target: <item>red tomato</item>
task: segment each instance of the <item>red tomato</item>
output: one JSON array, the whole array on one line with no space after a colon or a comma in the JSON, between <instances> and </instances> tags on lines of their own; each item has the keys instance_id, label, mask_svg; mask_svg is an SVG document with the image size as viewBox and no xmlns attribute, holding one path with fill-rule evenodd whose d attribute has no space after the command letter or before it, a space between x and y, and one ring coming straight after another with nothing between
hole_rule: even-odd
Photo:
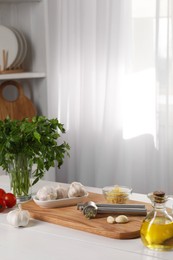
<instances>
[{"instance_id":1,"label":"red tomato","mask_svg":"<svg viewBox=\"0 0 173 260\"><path fill-rule=\"evenodd\" d=\"M5 201L1 198L0 199L0 212L4 211L4 210L6 207Z\"/></svg>"},{"instance_id":2,"label":"red tomato","mask_svg":"<svg viewBox=\"0 0 173 260\"><path fill-rule=\"evenodd\" d=\"M4 189L0 188L0 198L2 198L6 193Z\"/></svg>"},{"instance_id":3,"label":"red tomato","mask_svg":"<svg viewBox=\"0 0 173 260\"><path fill-rule=\"evenodd\" d=\"M14 194L10 193L6 193L3 197L3 201L4 200L7 207L10 208L11 208L16 205L16 198Z\"/></svg>"}]
</instances>

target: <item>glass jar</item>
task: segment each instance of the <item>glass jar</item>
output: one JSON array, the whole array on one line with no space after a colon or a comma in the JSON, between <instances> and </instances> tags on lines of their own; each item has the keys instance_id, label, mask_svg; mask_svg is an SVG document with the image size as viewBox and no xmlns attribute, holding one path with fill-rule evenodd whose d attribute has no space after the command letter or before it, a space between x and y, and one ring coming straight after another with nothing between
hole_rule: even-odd
<instances>
[{"instance_id":1,"label":"glass jar","mask_svg":"<svg viewBox=\"0 0 173 260\"><path fill-rule=\"evenodd\" d=\"M32 184L31 180L32 174L32 166L29 162L28 158L23 154L16 154L14 159L9 166L9 170L8 172L10 180L10 185L11 191L16 197L18 202L26 201L32 198Z\"/></svg>"},{"instance_id":2,"label":"glass jar","mask_svg":"<svg viewBox=\"0 0 173 260\"><path fill-rule=\"evenodd\" d=\"M140 232L141 238L142 241L145 246L151 249L160 250L160 251L169 250L173 248L173 217L169 214L168 213L165 204L169 197L164 195L166 194L165 193L161 191L156 191L153 193L147 194L150 199L152 203L153 209L146 217L143 222L141 226Z\"/></svg>"}]
</instances>

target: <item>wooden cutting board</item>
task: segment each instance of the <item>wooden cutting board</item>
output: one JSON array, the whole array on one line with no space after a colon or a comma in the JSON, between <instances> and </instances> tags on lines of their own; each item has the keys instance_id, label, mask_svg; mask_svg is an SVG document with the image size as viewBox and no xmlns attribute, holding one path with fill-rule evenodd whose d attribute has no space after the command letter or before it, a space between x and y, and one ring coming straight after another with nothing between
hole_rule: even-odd
<instances>
[{"instance_id":1,"label":"wooden cutting board","mask_svg":"<svg viewBox=\"0 0 173 260\"><path fill-rule=\"evenodd\" d=\"M7 80L9 81L4 81L0 86L0 119L3 120L8 116L12 119L16 119L21 120L26 117L29 118L31 118L36 115L36 109L32 102L29 98L24 95L23 87L22 86L19 82L12 80ZM18 96L16 100L6 100L3 94L3 90L8 86L13 86L17 88L18 92Z\"/></svg>"},{"instance_id":2,"label":"wooden cutting board","mask_svg":"<svg viewBox=\"0 0 173 260\"><path fill-rule=\"evenodd\" d=\"M122 239L127 239L136 238L140 236L140 230L141 224L145 216L129 216L129 222L124 224L108 224L106 220L108 214L101 214L97 215L95 219L87 219L80 210L77 210L77 206L73 206L60 208L56 208L50 209L42 208L37 205L32 200L22 204L22 209L27 209L30 213L31 217L39 220L60 225L71 228L84 231L95 234L111 238ZM88 198L84 200L84 202L88 201L92 201L101 203L105 203L103 195L94 193L89 193ZM127 203L134 204L144 204L136 201L130 201ZM149 211L152 207L146 203L146 207Z\"/></svg>"}]
</instances>

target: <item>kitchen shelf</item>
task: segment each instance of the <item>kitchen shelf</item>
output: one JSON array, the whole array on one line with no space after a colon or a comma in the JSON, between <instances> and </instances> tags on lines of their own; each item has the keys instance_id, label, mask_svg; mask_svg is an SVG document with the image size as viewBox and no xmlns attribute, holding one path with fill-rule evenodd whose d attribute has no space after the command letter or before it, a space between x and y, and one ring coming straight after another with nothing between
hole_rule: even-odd
<instances>
[{"instance_id":1,"label":"kitchen shelf","mask_svg":"<svg viewBox=\"0 0 173 260\"><path fill-rule=\"evenodd\" d=\"M26 57L22 65L25 71L17 71L10 73L10 70L8 73L0 74L0 82L8 80L20 80L24 89L26 94L30 99L32 96L32 101L37 108L40 114L48 115L48 106L47 97L48 85L47 64L47 43L48 29L47 10L47 0L0 0L0 24L11 27L11 26L23 32L26 38L28 44L27 53ZM9 97L13 94L7 89L6 92Z\"/></svg>"},{"instance_id":2,"label":"kitchen shelf","mask_svg":"<svg viewBox=\"0 0 173 260\"><path fill-rule=\"evenodd\" d=\"M18 79L29 79L40 78L44 78L46 77L46 73L42 72L21 72L23 73L18 73L4 74L0 74L0 80Z\"/></svg>"}]
</instances>

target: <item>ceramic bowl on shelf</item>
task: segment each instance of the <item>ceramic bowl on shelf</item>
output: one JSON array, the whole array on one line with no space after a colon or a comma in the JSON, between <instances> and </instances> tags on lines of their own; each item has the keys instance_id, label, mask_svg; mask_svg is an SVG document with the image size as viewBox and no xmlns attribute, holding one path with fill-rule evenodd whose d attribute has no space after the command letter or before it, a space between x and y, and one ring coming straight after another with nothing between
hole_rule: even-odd
<instances>
[{"instance_id":1,"label":"ceramic bowl on shelf","mask_svg":"<svg viewBox=\"0 0 173 260\"><path fill-rule=\"evenodd\" d=\"M124 186L115 185L113 186L107 186L102 189L103 194L105 198L108 203L117 204L122 204L126 203L130 196L132 192L132 188L131 188Z\"/></svg>"}]
</instances>

